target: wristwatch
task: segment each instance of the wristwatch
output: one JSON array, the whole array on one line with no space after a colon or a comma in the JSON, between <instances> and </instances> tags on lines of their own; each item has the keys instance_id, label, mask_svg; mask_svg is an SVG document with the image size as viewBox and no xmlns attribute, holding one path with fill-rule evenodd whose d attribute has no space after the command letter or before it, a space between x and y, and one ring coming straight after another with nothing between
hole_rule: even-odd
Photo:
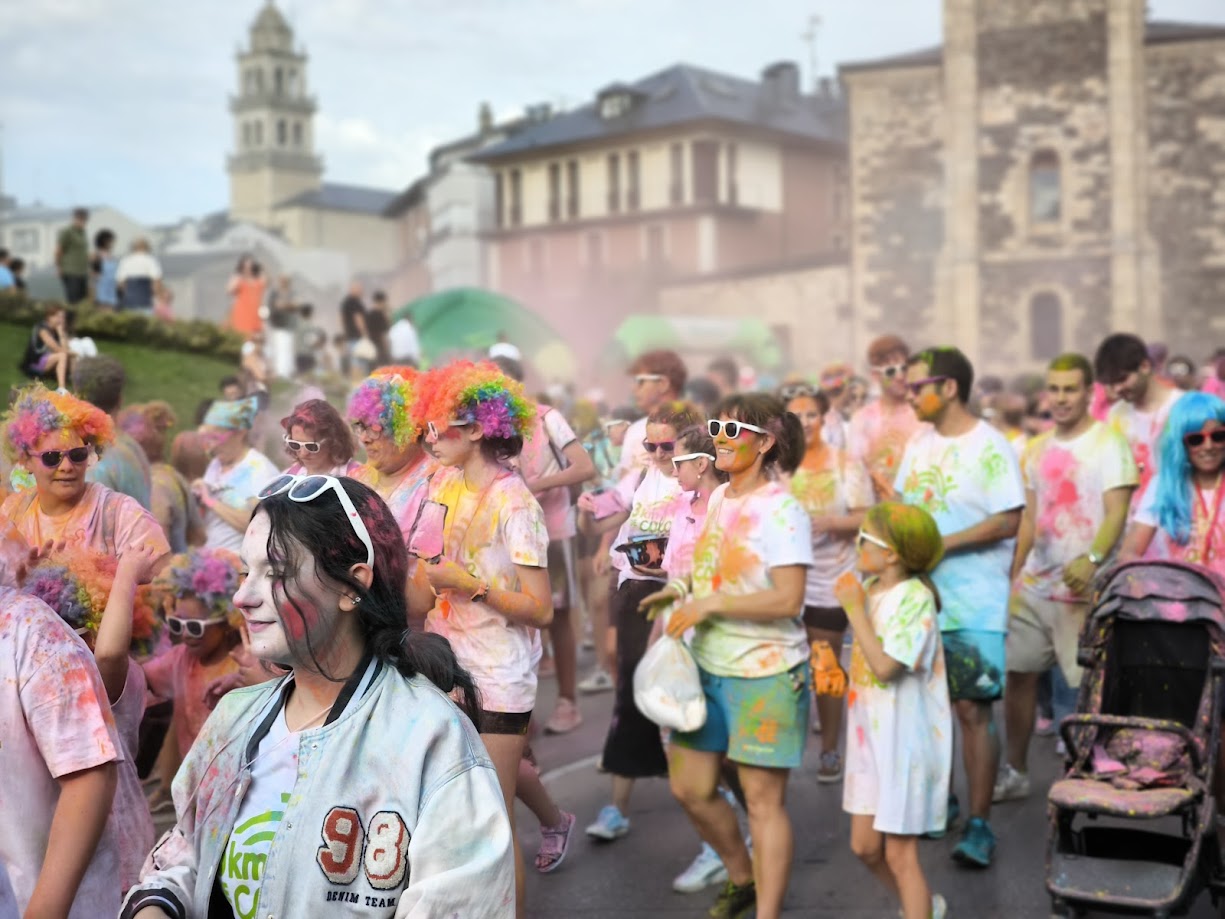
<instances>
[{"instance_id":1,"label":"wristwatch","mask_svg":"<svg viewBox=\"0 0 1225 919\"><path fill-rule=\"evenodd\" d=\"M1095 567L1099 567L1104 560L1104 557L1099 555L1091 549L1087 553L1087 558Z\"/></svg>"},{"instance_id":2,"label":"wristwatch","mask_svg":"<svg viewBox=\"0 0 1225 919\"><path fill-rule=\"evenodd\" d=\"M476 589L470 598L471 602L482 602L486 600L490 592L490 588L486 581L482 579L478 579L478 584Z\"/></svg>"}]
</instances>

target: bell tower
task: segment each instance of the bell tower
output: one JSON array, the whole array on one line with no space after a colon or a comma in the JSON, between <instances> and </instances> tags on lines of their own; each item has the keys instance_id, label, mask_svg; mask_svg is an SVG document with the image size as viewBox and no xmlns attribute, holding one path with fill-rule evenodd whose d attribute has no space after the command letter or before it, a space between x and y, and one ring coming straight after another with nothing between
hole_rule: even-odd
<instances>
[{"instance_id":1,"label":"bell tower","mask_svg":"<svg viewBox=\"0 0 1225 919\"><path fill-rule=\"evenodd\" d=\"M271 0L267 0L250 27L249 46L237 52L238 92L229 99L234 129L233 152L227 160L230 183L230 218L269 227L273 226L273 207L291 197L320 187L323 165L313 147L313 116L316 109L315 99L307 93L306 75L307 55L300 49L295 49L292 29Z\"/></svg>"}]
</instances>

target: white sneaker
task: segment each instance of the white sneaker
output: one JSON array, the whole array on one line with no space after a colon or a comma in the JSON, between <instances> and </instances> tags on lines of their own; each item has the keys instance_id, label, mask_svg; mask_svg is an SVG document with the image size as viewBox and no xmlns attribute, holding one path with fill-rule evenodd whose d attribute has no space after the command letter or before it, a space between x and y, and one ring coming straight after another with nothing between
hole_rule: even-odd
<instances>
[{"instance_id":1,"label":"white sneaker","mask_svg":"<svg viewBox=\"0 0 1225 919\"><path fill-rule=\"evenodd\" d=\"M1005 763L998 777L994 787L992 799L993 803L998 803L1011 800L1017 800L1025 798L1030 794L1030 780L1028 774L1015 769L1009 764Z\"/></svg>"},{"instance_id":2,"label":"white sneaker","mask_svg":"<svg viewBox=\"0 0 1225 919\"><path fill-rule=\"evenodd\" d=\"M672 885L674 890L679 893L697 893L710 886L722 884L728 880L728 873L719 856L708 844L703 843L702 849L689 866L675 878Z\"/></svg>"},{"instance_id":3,"label":"white sneaker","mask_svg":"<svg viewBox=\"0 0 1225 919\"><path fill-rule=\"evenodd\" d=\"M605 670L598 669L589 676L577 684L578 690L585 694L592 694L602 692L609 691L615 688L611 677Z\"/></svg>"},{"instance_id":4,"label":"white sneaker","mask_svg":"<svg viewBox=\"0 0 1225 919\"><path fill-rule=\"evenodd\" d=\"M946 919L947 913L947 904L944 898L939 894L933 894L931 902L931 919ZM903 912L899 908L897 916L903 917Z\"/></svg>"}]
</instances>

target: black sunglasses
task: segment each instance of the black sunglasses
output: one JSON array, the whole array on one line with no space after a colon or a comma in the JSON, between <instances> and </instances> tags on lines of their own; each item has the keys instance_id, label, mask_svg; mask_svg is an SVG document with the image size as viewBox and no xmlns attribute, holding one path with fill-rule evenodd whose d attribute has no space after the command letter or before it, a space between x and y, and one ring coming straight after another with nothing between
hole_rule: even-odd
<instances>
[{"instance_id":1,"label":"black sunglasses","mask_svg":"<svg viewBox=\"0 0 1225 919\"><path fill-rule=\"evenodd\" d=\"M1187 447L1194 448L1202 446L1206 441L1210 440L1212 444L1216 445L1225 444L1225 428L1217 428L1209 433L1197 432L1190 433L1184 436L1184 442Z\"/></svg>"},{"instance_id":2,"label":"black sunglasses","mask_svg":"<svg viewBox=\"0 0 1225 919\"><path fill-rule=\"evenodd\" d=\"M45 467L51 469L59 467L65 455L73 465L81 465L87 461L92 450L91 446L83 446L65 451L59 450L46 451L30 454L38 457Z\"/></svg>"},{"instance_id":3,"label":"black sunglasses","mask_svg":"<svg viewBox=\"0 0 1225 919\"><path fill-rule=\"evenodd\" d=\"M672 453L675 449L675 441L655 442L644 441L643 444L645 450L649 453L654 453L658 450L664 453Z\"/></svg>"}]
</instances>

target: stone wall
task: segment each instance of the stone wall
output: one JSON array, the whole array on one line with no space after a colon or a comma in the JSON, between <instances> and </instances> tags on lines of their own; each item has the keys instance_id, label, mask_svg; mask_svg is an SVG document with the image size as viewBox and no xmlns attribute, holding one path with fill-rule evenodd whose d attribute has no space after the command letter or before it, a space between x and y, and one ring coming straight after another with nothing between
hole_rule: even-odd
<instances>
[{"instance_id":1,"label":"stone wall","mask_svg":"<svg viewBox=\"0 0 1225 919\"><path fill-rule=\"evenodd\" d=\"M984 31L979 36L980 149L980 243L982 252L1035 250L1064 252L1103 245L1110 235L1110 170L1107 83L1107 41L1105 0L1099 0L1099 10L1082 18ZM1032 155L1039 150L1053 150L1059 157L1062 182L1061 222L1051 233L1029 226L1029 178Z\"/></svg>"},{"instance_id":2,"label":"stone wall","mask_svg":"<svg viewBox=\"0 0 1225 919\"><path fill-rule=\"evenodd\" d=\"M1225 345L1225 41L1155 46L1147 50L1150 200L1149 226L1160 252L1161 297L1166 339L1174 350L1201 362L1216 347Z\"/></svg>"},{"instance_id":3,"label":"stone wall","mask_svg":"<svg viewBox=\"0 0 1225 919\"><path fill-rule=\"evenodd\" d=\"M850 100L851 203L853 247L852 294L856 332L853 353L858 355L873 336L892 330L912 341L925 339L934 320L936 296L936 262L944 242L944 177L943 170L944 118L940 68L930 67L846 73Z\"/></svg>"}]
</instances>

